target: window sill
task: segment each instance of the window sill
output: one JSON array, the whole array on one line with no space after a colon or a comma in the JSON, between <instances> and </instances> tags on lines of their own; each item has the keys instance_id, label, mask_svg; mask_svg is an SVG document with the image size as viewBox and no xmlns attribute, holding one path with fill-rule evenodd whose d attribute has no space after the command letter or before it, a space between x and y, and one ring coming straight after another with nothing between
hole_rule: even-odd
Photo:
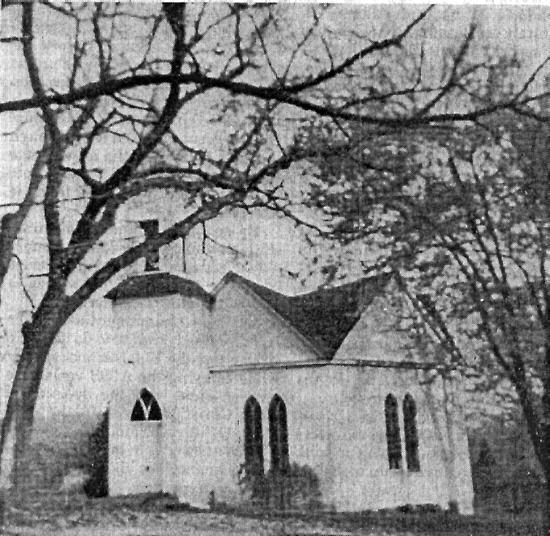
<instances>
[{"instance_id":1,"label":"window sill","mask_svg":"<svg viewBox=\"0 0 550 536\"><path fill-rule=\"evenodd\" d=\"M160 420L156 420L158 421L152 420L133 420L135 421L130 421L130 423L135 424L160 424L164 421Z\"/></svg>"},{"instance_id":2,"label":"window sill","mask_svg":"<svg viewBox=\"0 0 550 536\"><path fill-rule=\"evenodd\" d=\"M400 468L398 469L389 469L387 470L387 474L392 475L419 475L423 476L423 472L420 470L408 470L405 468Z\"/></svg>"}]
</instances>

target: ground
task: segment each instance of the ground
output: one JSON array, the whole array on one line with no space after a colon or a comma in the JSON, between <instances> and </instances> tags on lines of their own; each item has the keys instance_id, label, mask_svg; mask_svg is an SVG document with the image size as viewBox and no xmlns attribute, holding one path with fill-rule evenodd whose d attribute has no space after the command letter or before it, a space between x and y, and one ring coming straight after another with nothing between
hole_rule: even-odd
<instances>
[{"instance_id":1,"label":"ground","mask_svg":"<svg viewBox=\"0 0 550 536\"><path fill-rule=\"evenodd\" d=\"M435 512L422 514L389 512L385 513L335 514L326 513L259 516L251 512L203 512L186 509L167 496L139 496L122 498L90 499L77 495L67 498L60 494L41 494L22 503L11 502L8 512L8 525L6 533L12 536L144 536L184 536L192 534L196 536L325 536L472 536L476 535L499 536L535 536L537 532L537 516L525 514L517 518L502 513L471 517L464 517Z\"/></svg>"},{"instance_id":2,"label":"ground","mask_svg":"<svg viewBox=\"0 0 550 536\"><path fill-rule=\"evenodd\" d=\"M24 509L12 508L8 534L24 536L47 536L51 535L72 536L181 536L192 534L198 536L268 536L324 534L322 535L365 534L388 536L398 533L378 529L359 532L342 531L323 522L290 518L264 519L217 513L184 511L171 511L155 505L141 509L134 504L112 502L104 503L97 501L79 501L79 506L75 503L55 509L49 514L31 514L28 507Z\"/></svg>"}]
</instances>

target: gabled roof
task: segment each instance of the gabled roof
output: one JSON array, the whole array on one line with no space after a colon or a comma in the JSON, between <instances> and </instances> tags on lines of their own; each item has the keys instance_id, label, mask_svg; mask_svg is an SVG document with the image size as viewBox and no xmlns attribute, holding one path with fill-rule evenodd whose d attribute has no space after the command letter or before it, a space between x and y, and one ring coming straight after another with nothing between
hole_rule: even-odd
<instances>
[{"instance_id":1,"label":"gabled roof","mask_svg":"<svg viewBox=\"0 0 550 536\"><path fill-rule=\"evenodd\" d=\"M228 272L216 287L219 288L232 280L248 289L286 322L315 349L321 358L326 359L332 358L362 314L376 296L382 293L388 281L388 276L383 275L362 279L332 288L328 288L294 296L287 296L245 278L233 272ZM123 299L142 298L178 294L199 299L209 305L214 304L216 291L213 295L207 292L195 281L164 272L152 272L129 277L110 290L104 297L115 301Z\"/></svg>"},{"instance_id":2,"label":"gabled roof","mask_svg":"<svg viewBox=\"0 0 550 536\"><path fill-rule=\"evenodd\" d=\"M164 272L152 272L135 276L131 276L120 283L108 292L105 297L112 300L152 297L174 294L178 294L199 299L210 305L214 302L214 297L203 289L200 285L193 281L185 278Z\"/></svg>"},{"instance_id":3,"label":"gabled roof","mask_svg":"<svg viewBox=\"0 0 550 536\"><path fill-rule=\"evenodd\" d=\"M228 272L221 282L235 281L249 289L266 303L277 313L292 326L318 350L323 358L328 359L332 358L348 334L358 321L361 315L376 296L382 293L388 281L388 277L384 275L362 279L336 287L314 291L309 293L293 296L289 296L279 293L232 272Z\"/></svg>"}]
</instances>

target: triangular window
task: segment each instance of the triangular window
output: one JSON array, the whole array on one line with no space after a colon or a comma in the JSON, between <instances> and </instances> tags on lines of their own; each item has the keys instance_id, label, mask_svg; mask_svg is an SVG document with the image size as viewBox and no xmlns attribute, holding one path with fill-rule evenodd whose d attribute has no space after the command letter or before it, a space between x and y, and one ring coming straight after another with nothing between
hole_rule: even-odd
<instances>
[{"instance_id":1,"label":"triangular window","mask_svg":"<svg viewBox=\"0 0 550 536\"><path fill-rule=\"evenodd\" d=\"M131 421L142 421L146 420L144 411L143 406L140 400L137 400L134 405L131 416Z\"/></svg>"},{"instance_id":2,"label":"triangular window","mask_svg":"<svg viewBox=\"0 0 550 536\"><path fill-rule=\"evenodd\" d=\"M162 419L162 415L160 407L156 399L153 397L150 405L149 408L148 420L153 421L161 421Z\"/></svg>"},{"instance_id":3,"label":"triangular window","mask_svg":"<svg viewBox=\"0 0 550 536\"><path fill-rule=\"evenodd\" d=\"M140 393L140 398L146 408L149 408L154 398L152 394L146 389L142 389Z\"/></svg>"},{"instance_id":4,"label":"triangular window","mask_svg":"<svg viewBox=\"0 0 550 536\"><path fill-rule=\"evenodd\" d=\"M162 421L162 414L161 409L156 399L151 392L144 388L140 392L140 396L134 405L131 415L131 421Z\"/></svg>"}]
</instances>

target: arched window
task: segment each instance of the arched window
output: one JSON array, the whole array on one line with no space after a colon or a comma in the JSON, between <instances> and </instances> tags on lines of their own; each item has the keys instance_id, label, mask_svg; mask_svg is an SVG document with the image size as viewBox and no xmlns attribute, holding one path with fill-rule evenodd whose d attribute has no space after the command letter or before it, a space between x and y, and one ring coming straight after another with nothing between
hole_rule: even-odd
<instances>
[{"instance_id":1,"label":"arched window","mask_svg":"<svg viewBox=\"0 0 550 536\"><path fill-rule=\"evenodd\" d=\"M279 395L275 395L270 404L268 413L269 419L270 448L271 454L271 469L274 473L281 474L287 474L289 470L289 465L288 433L286 405L283 400Z\"/></svg>"},{"instance_id":2,"label":"arched window","mask_svg":"<svg viewBox=\"0 0 550 536\"><path fill-rule=\"evenodd\" d=\"M262 429L262 424L261 407L257 400L251 396L246 402L244 408L244 439L245 461L245 470L249 476L259 476L264 474L263 440Z\"/></svg>"},{"instance_id":3,"label":"arched window","mask_svg":"<svg viewBox=\"0 0 550 536\"><path fill-rule=\"evenodd\" d=\"M144 388L140 391L140 395L135 403L131 415L131 421L162 421L162 413L159 405L156 399L151 392Z\"/></svg>"},{"instance_id":4,"label":"arched window","mask_svg":"<svg viewBox=\"0 0 550 536\"><path fill-rule=\"evenodd\" d=\"M419 471L420 467L418 453L418 436L416 422L416 404L413 398L410 394L406 394L404 398L403 405L404 427L407 467L409 471Z\"/></svg>"},{"instance_id":5,"label":"arched window","mask_svg":"<svg viewBox=\"0 0 550 536\"><path fill-rule=\"evenodd\" d=\"M390 469L400 469L402 464L401 444L399 424L398 415L397 400L392 394L388 394L385 400L385 413L386 429L387 447L389 466Z\"/></svg>"}]
</instances>

